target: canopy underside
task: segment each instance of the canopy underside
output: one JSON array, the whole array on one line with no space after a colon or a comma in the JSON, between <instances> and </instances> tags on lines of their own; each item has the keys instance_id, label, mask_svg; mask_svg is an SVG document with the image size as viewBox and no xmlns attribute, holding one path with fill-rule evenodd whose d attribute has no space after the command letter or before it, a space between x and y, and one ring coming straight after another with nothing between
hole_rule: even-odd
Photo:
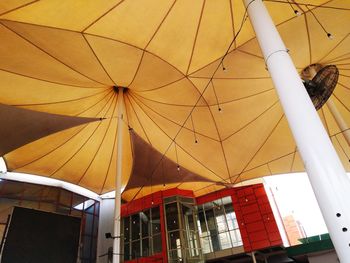
<instances>
[{"instance_id":1,"label":"canopy underside","mask_svg":"<svg viewBox=\"0 0 350 263\"><path fill-rule=\"evenodd\" d=\"M123 125L124 139L122 185L126 186L132 171L133 155L129 128L169 160L209 181L189 183L170 182L166 187L178 187L194 190L197 195L222 188L214 182L233 184L267 175L305 171L271 81L249 20L244 20L245 10L241 1L132 0L76 1L44 0L40 1L16 0L0 6L0 103L38 111L71 116L103 118L102 121L85 124L52 134L7 153L4 157L10 171L38 174L59 179L80 185L98 193L105 193L114 189L116 169L117 125ZM339 81L331 98L346 123L350 125L350 77L350 2L339 0L329 1L317 0L311 2L300 0L291 6L287 1L271 1L264 1L299 71L311 64L336 65L340 71ZM350 148L327 105L319 110L319 114L346 170L350 172ZM124 98L125 110L122 123L117 120L117 93L113 86L126 87ZM128 198L162 189L163 185L158 183L152 186L146 185L128 191ZM332 33L333 40L328 39L323 28ZM296 17L292 8L299 10L302 15ZM228 49L228 55L221 61Z\"/></svg>"}]
</instances>

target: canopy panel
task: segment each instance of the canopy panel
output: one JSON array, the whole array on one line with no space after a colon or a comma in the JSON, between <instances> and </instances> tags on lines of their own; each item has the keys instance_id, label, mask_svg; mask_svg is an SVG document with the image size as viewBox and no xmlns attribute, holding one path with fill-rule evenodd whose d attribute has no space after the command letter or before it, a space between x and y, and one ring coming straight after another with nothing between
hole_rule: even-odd
<instances>
[{"instance_id":1,"label":"canopy panel","mask_svg":"<svg viewBox=\"0 0 350 263\"><path fill-rule=\"evenodd\" d=\"M53 114L18 108L13 106L9 106L4 104L0 104L0 124L1 122L0 136L2 139L0 143L0 152L1 156L29 143L51 134L77 126L92 122L101 121L101 118L88 118L68 116Z\"/></svg>"},{"instance_id":2,"label":"canopy panel","mask_svg":"<svg viewBox=\"0 0 350 263\"><path fill-rule=\"evenodd\" d=\"M44 175L81 185L101 194L114 189L116 169L116 137L117 125L122 125L126 134L123 153L123 186L127 185L132 169L133 158L143 158L132 155L129 127L155 149L181 167L212 182L182 183L182 188L195 190L197 194L215 190L226 184L233 184L272 174L305 171L301 160L270 78L249 20L245 18L245 11L242 1L188 1L184 0L100 1L19 1L0 7L0 103L50 113L81 117L104 118L101 122L91 123L62 131L25 145L5 155L9 170ZM350 123L349 62L350 2L341 0L327 1L319 0L311 2L302 0L294 1L264 1L299 71L311 64L336 65L340 72L339 82L331 98L347 124ZM332 114L326 105L319 110L319 114L345 167L349 171L350 148ZM124 101L125 109L123 121L117 122L117 93L114 86L125 87ZM159 186L151 187L146 184L128 191L128 198L158 190ZM168 188L181 185L170 180ZM333 41L327 37L327 31L333 35ZM300 16L295 16L294 9L300 12Z\"/></svg>"}]
</instances>

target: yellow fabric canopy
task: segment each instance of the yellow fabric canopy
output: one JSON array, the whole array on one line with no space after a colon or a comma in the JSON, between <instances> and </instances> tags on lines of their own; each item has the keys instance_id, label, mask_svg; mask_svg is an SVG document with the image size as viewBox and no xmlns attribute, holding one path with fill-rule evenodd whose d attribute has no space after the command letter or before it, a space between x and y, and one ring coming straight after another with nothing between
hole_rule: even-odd
<instances>
[{"instance_id":1,"label":"yellow fabric canopy","mask_svg":"<svg viewBox=\"0 0 350 263\"><path fill-rule=\"evenodd\" d=\"M224 184L233 184L271 174L305 171L271 81L249 20L245 18L245 9L241 0L100 0L43 0L39 1L17 0L0 3L0 103L38 111L71 116L105 118L101 121L85 124L55 133L21 147L4 155L9 171L38 174L59 179L80 185L98 193L104 193L114 189L116 171L117 125L122 125L125 132L122 185L126 185L132 171L133 159L129 132L130 128L159 152L179 165L211 182L188 183L184 182L168 184L166 188L178 186L185 189L192 189L198 195L219 189ZM331 98L345 121L350 125L350 36L350 1L307 0L287 1L266 0L265 3L299 71L314 63L337 65L340 72L339 82ZM319 114L345 167L349 171L350 148L328 107L324 105ZM117 92L114 86L127 87L124 95L125 109L123 123L117 121ZM126 190L123 197L128 199L164 188L163 184ZM327 31L333 35L333 41L327 37ZM222 64L221 62L229 47L229 51ZM295 15L293 9L299 11L300 16Z\"/></svg>"}]
</instances>

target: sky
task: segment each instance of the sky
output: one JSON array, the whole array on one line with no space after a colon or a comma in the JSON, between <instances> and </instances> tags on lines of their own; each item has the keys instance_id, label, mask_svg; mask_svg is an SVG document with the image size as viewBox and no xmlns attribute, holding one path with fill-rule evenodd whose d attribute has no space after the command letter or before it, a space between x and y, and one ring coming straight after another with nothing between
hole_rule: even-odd
<instances>
[{"instance_id":1,"label":"sky","mask_svg":"<svg viewBox=\"0 0 350 263\"><path fill-rule=\"evenodd\" d=\"M321 213L314 195L306 173L297 173L293 174L287 174L264 177L265 184L270 188L273 193L280 213L282 217L292 214L296 220L299 220L302 224L307 235L308 236L323 234L328 232L322 217ZM0 158L0 172L6 172L6 166L2 158ZM64 186L64 188L68 188L68 190L72 190L73 185L68 186ZM39 177L37 181L46 180L47 178ZM114 197L113 193L108 195L103 197ZM78 189L81 193L85 195L82 189ZM32 175L24 175L28 177Z\"/></svg>"},{"instance_id":2,"label":"sky","mask_svg":"<svg viewBox=\"0 0 350 263\"><path fill-rule=\"evenodd\" d=\"M293 174L287 174L264 177L265 182L271 189L274 195L279 210L282 217L289 215L293 215L296 220L300 221L303 226L307 236L319 235L328 232L327 228L325 224L318 205L310 183L306 173L295 173Z\"/></svg>"}]
</instances>

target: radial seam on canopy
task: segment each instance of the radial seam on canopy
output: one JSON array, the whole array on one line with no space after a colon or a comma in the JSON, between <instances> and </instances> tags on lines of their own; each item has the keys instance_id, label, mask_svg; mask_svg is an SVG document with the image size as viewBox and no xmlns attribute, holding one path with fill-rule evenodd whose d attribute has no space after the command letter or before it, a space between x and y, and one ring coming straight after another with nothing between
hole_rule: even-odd
<instances>
[{"instance_id":1,"label":"radial seam on canopy","mask_svg":"<svg viewBox=\"0 0 350 263\"><path fill-rule=\"evenodd\" d=\"M249 51L242 50L238 48L237 47L236 51L250 56L258 58L264 61L265 61L264 57L260 55L260 56L253 53L247 52Z\"/></svg>"},{"instance_id":2,"label":"radial seam on canopy","mask_svg":"<svg viewBox=\"0 0 350 263\"><path fill-rule=\"evenodd\" d=\"M254 122L259 118L262 116L276 105L278 104L279 100L278 100L273 103L257 116L253 119L247 123L231 134L227 136L223 139L223 141L227 140L233 136L247 127Z\"/></svg>"},{"instance_id":3,"label":"radial seam on canopy","mask_svg":"<svg viewBox=\"0 0 350 263\"><path fill-rule=\"evenodd\" d=\"M237 179L240 178L240 182L242 182L241 176L244 171L245 173L245 170L253 160L255 157L260 151L266 143L273 133L283 118L284 116L284 112L274 127L268 135L264 141L260 146L258 149L250 159L247 164L246 164L242 170L238 175L234 181L233 183L236 183Z\"/></svg>"},{"instance_id":4,"label":"radial seam on canopy","mask_svg":"<svg viewBox=\"0 0 350 263\"><path fill-rule=\"evenodd\" d=\"M338 81L339 86L343 87L345 89L350 90L350 88L339 82ZM350 78L350 76L346 76L344 77Z\"/></svg>"},{"instance_id":5,"label":"radial seam on canopy","mask_svg":"<svg viewBox=\"0 0 350 263\"><path fill-rule=\"evenodd\" d=\"M173 84L180 81L185 79L187 77L183 75L182 77L166 84L162 85L161 86L149 89L145 90L147 89L139 90L140 91L136 90L133 90L134 93L140 93L152 91L164 88Z\"/></svg>"},{"instance_id":6,"label":"radial seam on canopy","mask_svg":"<svg viewBox=\"0 0 350 263\"><path fill-rule=\"evenodd\" d=\"M196 106L200 100L203 96L204 93L209 86L210 83L213 77L217 71L220 67L221 64L219 64L213 73L213 74L210 80L204 89L200 94L200 96L193 107L186 119L184 120L183 124L179 130L177 132L174 138L172 140L170 137L171 141L171 142L165 151L162 156L162 160L170 148L173 143L175 143L175 141L177 137L181 131L188 119L191 115ZM222 58L221 61L223 61L223 60L228 53L232 45L238 36L242 28L245 21L246 21L247 7L246 8L245 13L242 20L240 27L237 33L230 44L225 54ZM137 194L141 191L142 187L135 195L134 198L135 198ZM248 6L248 8L250 4L256 0L251 0L253 1L249 3ZM161 129L156 123L154 124L159 127ZM158 162L158 165L155 167L157 168L159 164ZM220 178L223 180L226 180L222 178Z\"/></svg>"},{"instance_id":7,"label":"radial seam on canopy","mask_svg":"<svg viewBox=\"0 0 350 263\"><path fill-rule=\"evenodd\" d=\"M190 73L189 75L193 75L193 74L197 73L210 65L221 60L222 60L222 58L229 54L230 54L236 51L236 49L232 49L232 50L228 52L223 56L217 58L207 64L196 70ZM276 27L276 28L294 19L296 19L296 16L294 16L286 20L281 22L281 23L275 25ZM239 47L243 46L247 43L257 38L254 35L253 37L249 39L240 45ZM303 11L303 14L305 15L310 12L308 11ZM316 8L320 7L322 6L317 6L313 9L310 10L314 10ZM235 38L233 42L237 41L236 40ZM332 1L333 0L327 2L327 3ZM256 0L251 0L254 1ZM286 3L288 2L283 2Z\"/></svg>"},{"instance_id":8,"label":"radial seam on canopy","mask_svg":"<svg viewBox=\"0 0 350 263\"><path fill-rule=\"evenodd\" d=\"M231 174L229 168L229 166L227 160L226 154L224 150L222 139L220 133L215 119L212 112L211 107L208 106L209 111L211 115L213 123L214 123L217 133L218 136L221 149L223 155L226 168L227 173L229 177L230 178L231 178ZM213 82L211 80L211 82L213 86ZM219 102L218 100L218 104L219 106ZM206 104L208 105L208 103ZM214 86L213 87L214 89ZM220 108L219 109L220 111Z\"/></svg>"},{"instance_id":9,"label":"radial seam on canopy","mask_svg":"<svg viewBox=\"0 0 350 263\"><path fill-rule=\"evenodd\" d=\"M209 168L201 162L198 160L188 152L182 147L181 146L177 144L178 146L179 147L187 154L198 163L200 164L209 171L221 179L224 180L223 178ZM170 147L173 143L175 143L174 139L171 138L157 123L153 121L151 117L144 111L145 114L166 136L167 137L173 142L170 143ZM164 157L170 148L169 146L166 150L166 152L162 154L162 156L161 160L163 160ZM135 100L134 100L136 104L140 107L137 101ZM155 171L158 167L158 163L155 169ZM132 96L130 97L134 99ZM141 108L142 110L142 107Z\"/></svg>"},{"instance_id":10,"label":"radial seam on canopy","mask_svg":"<svg viewBox=\"0 0 350 263\"><path fill-rule=\"evenodd\" d=\"M321 111L323 118L324 122L323 123L326 129L326 131L328 135L328 136L332 136L331 135L327 121L325 116L324 109L325 108L321 107ZM322 122L322 119L321 120Z\"/></svg>"},{"instance_id":11,"label":"radial seam on canopy","mask_svg":"<svg viewBox=\"0 0 350 263\"><path fill-rule=\"evenodd\" d=\"M337 97L335 93L333 93L333 95L341 104L349 113L350 111L350 109L344 104L346 103L344 103Z\"/></svg>"},{"instance_id":12,"label":"radial seam on canopy","mask_svg":"<svg viewBox=\"0 0 350 263\"><path fill-rule=\"evenodd\" d=\"M320 59L318 60L321 61L327 57L329 55L342 43L350 36L350 33L349 33L346 35L339 41L338 42L334 47L330 50ZM332 61L331 59L331 61L327 61L323 63L328 64L329 62L333 62ZM335 60L333 60L335 62L338 62Z\"/></svg>"},{"instance_id":13,"label":"radial seam on canopy","mask_svg":"<svg viewBox=\"0 0 350 263\"><path fill-rule=\"evenodd\" d=\"M94 152L93 157L90 161L88 166L86 168L83 174L77 182L78 186L82 180L85 176L87 172L91 166L94 161L95 161L96 157L99 152L101 148L103 143L104 143L105 139L110 127L113 119L111 118L110 118L101 141L96 151ZM114 104L114 110L113 108L112 115L116 112L117 103ZM116 102L118 99L118 95L120 94L118 94L114 97L116 97ZM112 154L111 157L113 154L112 152ZM114 149L114 146L113 147Z\"/></svg>"},{"instance_id":14,"label":"radial seam on canopy","mask_svg":"<svg viewBox=\"0 0 350 263\"><path fill-rule=\"evenodd\" d=\"M193 132L194 131L189 128L185 127L182 127L182 125L168 118L156 111L152 108L143 102L131 93L130 92L130 96L136 101L136 100L147 108L151 111L153 112L162 118L180 127L181 127L186 130ZM220 141L207 135L201 133L197 131L196 132L196 133L202 136L217 142L219 142ZM150 118L148 114L146 114L146 111L138 104L140 108L144 111L146 115Z\"/></svg>"},{"instance_id":15,"label":"radial seam on canopy","mask_svg":"<svg viewBox=\"0 0 350 263\"><path fill-rule=\"evenodd\" d=\"M116 85L116 84L102 63L97 55L89 42L86 37L85 34L81 33L81 34L91 51L101 67L110 80L110 81Z\"/></svg>"},{"instance_id":16,"label":"radial seam on canopy","mask_svg":"<svg viewBox=\"0 0 350 263\"><path fill-rule=\"evenodd\" d=\"M109 173L113 158L113 156L115 153L115 147L117 143L117 135L118 127L120 124L119 120L118 122L117 120L117 129L115 131L114 139L113 143L112 152L110 156L109 162L106 174L104 179L103 182L102 186L100 190L100 193L102 193L105 186L106 181Z\"/></svg>"},{"instance_id":17,"label":"radial seam on canopy","mask_svg":"<svg viewBox=\"0 0 350 263\"><path fill-rule=\"evenodd\" d=\"M98 123L98 124L90 135L80 147L76 150L74 154L73 154L61 165L56 169L55 170L55 171L51 173L49 177L51 177L53 176L60 170L70 161L77 155L80 151L90 140L100 126L101 124L101 122ZM113 104L114 98L116 98L116 96L114 93L113 98L113 99L106 112L104 118L107 115L110 109Z\"/></svg>"},{"instance_id":18,"label":"radial seam on canopy","mask_svg":"<svg viewBox=\"0 0 350 263\"><path fill-rule=\"evenodd\" d=\"M129 87L130 87L134 81L135 80L140 68L144 57L145 51L142 51L142 54L140 59L136 70L132 79L128 85L126 86Z\"/></svg>"},{"instance_id":19,"label":"radial seam on canopy","mask_svg":"<svg viewBox=\"0 0 350 263\"><path fill-rule=\"evenodd\" d=\"M347 159L349 162L350 160L350 159L344 148L340 142L337 135L335 136L334 136L340 148ZM341 134L343 138L344 138L344 134Z\"/></svg>"},{"instance_id":20,"label":"radial seam on canopy","mask_svg":"<svg viewBox=\"0 0 350 263\"><path fill-rule=\"evenodd\" d=\"M137 113L136 114L136 110L135 110L133 105L130 100L129 96L128 95L124 97L128 98L127 99L131 108L133 111L140 126L143 132L147 139L148 143L152 146L152 144L145 130L145 129L142 124Z\"/></svg>"},{"instance_id":21,"label":"radial seam on canopy","mask_svg":"<svg viewBox=\"0 0 350 263\"><path fill-rule=\"evenodd\" d=\"M93 25L101 19L110 12L116 8L122 3L125 1L123 0L120 1L115 5L104 13L97 18L87 26L81 31L83 33Z\"/></svg>"},{"instance_id":22,"label":"radial seam on canopy","mask_svg":"<svg viewBox=\"0 0 350 263\"><path fill-rule=\"evenodd\" d=\"M81 116L81 115L94 107L103 100L110 94L114 92L113 90L109 90L111 91L105 95L107 96L105 96L96 102L91 105L87 108L75 115L76 116Z\"/></svg>"},{"instance_id":23,"label":"radial seam on canopy","mask_svg":"<svg viewBox=\"0 0 350 263\"><path fill-rule=\"evenodd\" d=\"M146 45L145 45L144 49L145 51L148 47L150 43L151 43L155 36L158 32L160 28L163 24L166 19L174 6L177 1L178 0L174 0L172 4L167 12L157 27L155 31L152 35L150 39Z\"/></svg>"},{"instance_id":24,"label":"radial seam on canopy","mask_svg":"<svg viewBox=\"0 0 350 263\"><path fill-rule=\"evenodd\" d=\"M263 94L263 93L268 92L274 90L274 88L268 88L268 89L252 94L245 96L237 98L227 101L220 101L220 105L228 104L234 102L246 99ZM180 104L168 103L155 100L148 98L138 94L134 91L130 92L132 93L136 96L145 100L169 106L189 107L193 107L193 105L187 104ZM203 107L211 107L219 105L216 103L212 104L208 104L208 102L207 101L207 105L197 105L196 107L200 108ZM189 81L193 83L190 79ZM202 99L206 101L204 98Z\"/></svg>"},{"instance_id":25,"label":"radial seam on canopy","mask_svg":"<svg viewBox=\"0 0 350 263\"><path fill-rule=\"evenodd\" d=\"M231 25L232 27L232 38L234 38L234 37L236 33L235 34L234 18L233 11L232 2L233 1L229 0L230 8ZM238 48L237 47L237 44L235 40L234 42L234 49Z\"/></svg>"},{"instance_id":26,"label":"radial seam on canopy","mask_svg":"<svg viewBox=\"0 0 350 263\"><path fill-rule=\"evenodd\" d=\"M0 13L0 16L2 16L9 13L17 10L30 5L35 3L41 0L35 0L31 2L29 2L27 3L12 9L6 11L2 13Z\"/></svg>"},{"instance_id":27,"label":"radial seam on canopy","mask_svg":"<svg viewBox=\"0 0 350 263\"><path fill-rule=\"evenodd\" d=\"M316 5L311 3L301 3L294 1L293 2L298 5L303 6L310 6L316 8L326 8L340 10L350 10L349 8L343 8L331 6L327 6L325 5L329 3L334 1L332 0L330 0L320 5ZM265 0L263 1L279 3L284 4L288 4L288 2L280 0Z\"/></svg>"},{"instance_id":28,"label":"radial seam on canopy","mask_svg":"<svg viewBox=\"0 0 350 263\"><path fill-rule=\"evenodd\" d=\"M292 172L294 164L297 151L297 146L295 146L295 149L293 155L292 160L289 171Z\"/></svg>"},{"instance_id":29,"label":"radial seam on canopy","mask_svg":"<svg viewBox=\"0 0 350 263\"><path fill-rule=\"evenodd\" d=\"M194 52L199 31L199 29L201 24L204 8L205 8L206 0L203 0L201 11L199 18L199 20L197 26L196 32L194 38L193 43L189 60L187 68L185 72L186 77L187 75L191 65Z\"/></svg>"},{"instance_id":30,"label":"radial seam on canopy","mask_svg":"<svg viewBox=\"0 0 350 263\"><path fill-rule=\"evenodd\" d=\"M51 102L41 103L22 104L9 104L9 105L17 107L32 106L51 105L54 104L58 104L70 102L82 100L96 96L106 92L109 92L109 88L105 88L105 90L89 95L74 99Z\"/></svg>"},{"instance_id":31,"label":"radial seam on canopy","mask_svg":"<svg viewBox=\"0 0 350 263\"><path fill-rule=\"evenodd\" d=\"M106 85L108 84L100 82L88 76L69 65L62 61L58 58L48 52L34 43L30 40L22 35L11 28L4 24L0 21L0 24L18 36L30 44L37 49L46 54L61 64L75 72L88 79L96 83L107 86Z\"/></svg>"},{"instance_id":32,"label":"radial seam on canopy","mask_svg":"<svg viewBox=\"0 0 350 263\"><path fill-rule=\"evenodd\" d=\"M28 78L44 82L55 84L63 86L69 86L77 88L90 88L94 89L103 88L103 89L107 87L103 86L95 86L97 87L91 86L86 86L71 84L64 83L48 80L35 77L31 76L16 72L11 71L6 69L0 68L0 70L6 72L20 76L27 78Z\"/></svg>"},{"instance_id":33,"label":"radial seam on canopy","mask_svg":"<svg viewBox=\"0 0 350 263\"><path fill-rule=\"evenodd\" d=\"M20 169L33 163L39 160L52 153L67 143L73 138L76 136L87 127L90 123L86 123L88 124L83 125L79 130L70 137L62 143L57 146L41 156L32 160L31 161L21 165L21 166L15 168L14 171ZM107 106L109 102L109 100L114 96L112 95L108 100L106 103L96 115L95 117L97 117Z\"/></svg>"}]
</instances>

